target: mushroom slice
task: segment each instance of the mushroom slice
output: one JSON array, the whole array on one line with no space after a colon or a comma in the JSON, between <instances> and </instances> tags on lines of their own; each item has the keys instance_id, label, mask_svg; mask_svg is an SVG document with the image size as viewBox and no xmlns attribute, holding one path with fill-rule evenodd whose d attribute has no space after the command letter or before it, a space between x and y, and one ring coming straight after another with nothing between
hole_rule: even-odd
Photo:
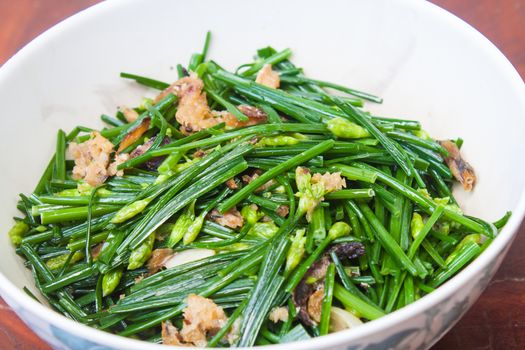
<instances>
[{"instance_id":1,"label":"mushroom slice","mask_svg":"<svg viewBox=\"0 0 525 350\"><path fill-rule=\"evenodd\" d=\"M449 152L449 156L444 158L445 162L451 171L455 179L459 181L462 185L465 191L470 192L473 188L476 182L476 176L474 170L469 163L464 160L461 155L459 149L455 143L449 140L448 140L438 142Z\"/></svg>"}]
</instances>

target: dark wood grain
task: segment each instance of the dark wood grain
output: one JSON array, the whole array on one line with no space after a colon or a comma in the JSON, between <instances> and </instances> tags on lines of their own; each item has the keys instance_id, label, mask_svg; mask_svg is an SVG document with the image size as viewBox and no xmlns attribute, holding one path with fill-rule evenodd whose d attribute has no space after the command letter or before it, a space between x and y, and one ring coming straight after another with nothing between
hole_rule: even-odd
<instances>
[{"instance_id":1,"label":"dark wood grain","mask_svg":"<svg viewBox=\"0 0 525 350\"><path fill-rule=\"evenodd\" d=\"M445 337L432 350L457 349L467 350L496 349L525 349L525 253L525 226L523 223L518 236L498 273L475 305ZM480 31L499 47L525 79L525 0L434 0L433 2L462 18ZM49 27L73 14L98 2L98 0L0 0L0 65L4 62L25 44ZM4 303L0 301L0 349L35 350L49 350L48 346L29 330Z\"/></svg>"}]
</instances>

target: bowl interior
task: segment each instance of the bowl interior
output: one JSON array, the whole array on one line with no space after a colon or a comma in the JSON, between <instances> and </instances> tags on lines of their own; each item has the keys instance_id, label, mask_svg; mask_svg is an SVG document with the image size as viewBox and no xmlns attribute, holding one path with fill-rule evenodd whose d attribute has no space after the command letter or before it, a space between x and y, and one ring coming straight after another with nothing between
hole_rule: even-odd
<instances>
[{"instance_id":1,"label":"bowl interior","mask_svg":"<svg viewBox=\"0 0 525 350\"><path fill-rule=\"evenodd\" d=\"M0 174L0 191L3 197L0 230L6 232L12 223L18 193L32 190L53 152L57 128L69 130L78 125L101 127L98 117L101 113L113 114L119 105L136 105L144 95L151 96L153 92L119 78L119 72L124 71L157 78L169 82L176 80L175 64L188 62L191 53L200 50L207 29L213 32L210 56L224 66L231 69L250 60L256 49L269 44L280 50L289 46L294 52L293 61L311 77L337 82L384 97L383 105L368 104L366 108L380 115L422 120L425 129L438 138L462 137L465 141L463 152L478 174L479 182L473 194L456 191L466 213L493 220L516 207L523 191L525 162L520 161L525 145L519 138L525 134L525 105L516 85L515 73L476 33L467 30L451 16L436 15L439 11L422 2L381 0L365 1L328 0L247 2L240 0L204 0L185 2L164 0L144 1L137 0L105 4L51 30L6 65L0 75L0 102L5 133L0 140L3 151L3 170ZM21 263L4 234L0 236L0 271L18 287L33 286L32 277Z\"/></svg>"}]
</instances>

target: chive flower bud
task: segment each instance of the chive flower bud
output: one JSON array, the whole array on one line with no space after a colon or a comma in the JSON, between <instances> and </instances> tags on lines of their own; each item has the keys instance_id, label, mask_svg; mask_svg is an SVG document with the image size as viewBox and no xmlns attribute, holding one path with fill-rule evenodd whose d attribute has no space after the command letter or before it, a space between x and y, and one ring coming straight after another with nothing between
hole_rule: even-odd
<instances>
[{"instance_id":1,"label":"chive flower bud","mask_svg":"<svg viewBox=\"0 0 525 350\"><path fill-rule=\"evenodd\" d=\"M335 117L337 118L330 119L326 124L327 127L333 135L337 137L349 139L353 139L369 137L370 135L368 131L362 127L344 118L340 117Z\"/></svg>"}]
</instances>

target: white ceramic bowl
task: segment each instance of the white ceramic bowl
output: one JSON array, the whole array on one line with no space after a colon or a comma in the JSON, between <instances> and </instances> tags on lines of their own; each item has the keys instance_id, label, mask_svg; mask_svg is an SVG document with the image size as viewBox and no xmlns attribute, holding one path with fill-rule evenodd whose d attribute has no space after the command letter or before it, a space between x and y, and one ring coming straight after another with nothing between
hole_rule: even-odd
<instances>
[{"instance_id":1,"label":"white ceramic bowl","mask_svg":"<svg viewBox=\"0 0 525 350\"><path fill-rule=\"evenodd\" d=\"M511 243L524 212L525 162L520 160L525 151L525 88L514 68L488 40L461 20L425 1L382 0L366 1L327 0L261 1L224 0L170 1L107 1L76 15L53 28L28 45L0 69L0 102L4 134L0 140L3 168L0 177L3 214L0 218L1 231L6 232L10 226L18 193L31 191L53 151L56 128L70 129L78 124L99 125L98 116L104 112L113 112L118 104L134 104L146 91L118 77L120 71L134 72L170 81L176 78L175 64L189 60L190 54L200 49L205 31L209 29L214 33L211 56L230 68L249 59L257 48L270 44L278 48L290 47L295 51L294 61L311 76L346 84L385 97L383 106L369 105L370 109L392 116L403 116L422 120L425 128L438 137L461 137L465 139L464 152L479 174L479 184L472 194L459 196L465 212L493 220L510 208L515 214L496 240L475 262L435 292L396 312L358 328L305 342L275 346L280 349L423 349L429 347L445 333L475 301L497 269ZM37 303L22 292L22 286L34 286L31 276L13 250L5 233L0 239L0 293L33 330L55 347L61 349L159 349L159 346L111 335L73 322Z\"/></svg>"}]
</instances>

